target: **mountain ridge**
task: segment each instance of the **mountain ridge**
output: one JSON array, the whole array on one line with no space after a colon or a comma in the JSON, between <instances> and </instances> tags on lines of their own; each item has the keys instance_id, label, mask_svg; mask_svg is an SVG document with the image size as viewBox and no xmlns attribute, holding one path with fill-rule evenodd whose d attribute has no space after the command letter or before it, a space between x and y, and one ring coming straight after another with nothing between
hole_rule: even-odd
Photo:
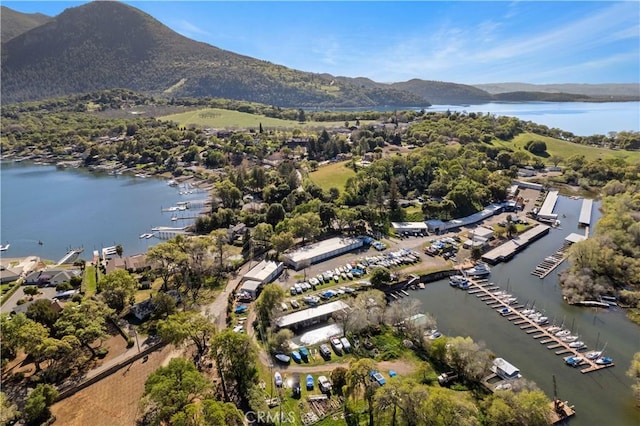
<instances>
[{"instance_id":1,"label":"mountain ridge","mask_svg":"<svg viewBox=\"0 0 640 426\"><path fill-rule=\"evenodd\" d=\"M124 88L163 97L216 97L248 101L283 107L373 107L377 106L428 107L431 103L446 104L476 104L498 100L523 101L548 99L572 101L577 99L575 95L543 90L537 90L538 86L524 83L498 83L491 85L471 85L420 79L391 83L379 83L365 77L348 77L300 71L232 52L182 36L143 11L116 1L97 1L70 8L34 27L20 26L22 33L2 42L2 98L5 103L48 98L105 89ZM17 12L8 16L20 21L32 15ZM599 97L606 96L606 89L594 90ZM626 88L618 91L627 95L631 92ZM600 100L582 96L580 100ZM531 90L521 90L524 84Z\"/></svg>"}]
</instances>

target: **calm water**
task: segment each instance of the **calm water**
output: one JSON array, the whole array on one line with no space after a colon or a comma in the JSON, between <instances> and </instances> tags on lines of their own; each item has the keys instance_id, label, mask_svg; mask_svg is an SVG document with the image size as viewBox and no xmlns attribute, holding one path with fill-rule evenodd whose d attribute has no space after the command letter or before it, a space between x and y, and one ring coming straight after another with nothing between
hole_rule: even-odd
<instances>
[{"instance_id":1,"label":"calm water","mask_svg":"<svg viewBox=\"0 0 640 426\"><path fill-rule=\"evenodd\" d=\"M123 245L125 255L145 252L149 246L157 243L159 239L140 239L139 235L148 232L155 226L184 226L188 221L171 221L171 213L162 213L160 208L174 205L179 201L206 198L206 193L180 195L178 188L168 186L164 180L149 178L145 179L92 173L79 170L59 170L55 166L43 165L3 163L0 168L1 188L1 216L0 239L3 244L10 243L10 248L2 256L11 257L36 255L42 258L57 261L65 254L69 247L84 247L83 259L91 259L94 250L117 244Z\"/></svg>"},{"instance_id":2,"label":"calm water","mask_svg":"<svg viewBox=\"0 0 640 426\"><path fill-rule=\"evenodd\" d=\"M612 131L640 131L640 102L600 103L558 102L529 102L525 103L491 103L465 106L455 105L434 105L427 110L432 111L460 111L490 113L498 115L513 116L526 121L530 121L545 125L551 128L559 128L573 133L580 136L586 136L596 134L606 134Z\"/></svg>"},{"instance_id":3,"label":"calm water","mask_svg":"<svg viewBox=\"0 0 640 426\"><path fill-rule=\"evenodd\" d=\"M489 349L518 367L525 378L535 381L549 396L553 395L552 375L556 376L559 396L576 406L577 415L570 425L640 425L640 410L634 409L630 386L632 382L625 374L634 353L640 351L640 331L636 325L627 320L620 309L600 310L572 307L562 302L556 274L568 265L564 262L562 267L542 280L529 274L541 260L555 252L562 244L564 238L571 232L584 232L576 227L582 201L560 197L555 212L564 215L560 229L555 229L507 263L499 264L492 268L491 281L512 293L521 302L533 303L549 317L559 323L563 321L566 327L572 327L592 350L598 341L599 350L606 343L606 355L614 358L615 366L601 371L585 374L564 364L561 356L556 355L486 305L476 297L450 287L446 280L428 284L425 290L410 293L422 301L424 311L432 313L437 319L439 328L444 334L470 336L476 341L484 342ZM594 204L593 224L599 216Z\"/></svg>"}]
</instances>

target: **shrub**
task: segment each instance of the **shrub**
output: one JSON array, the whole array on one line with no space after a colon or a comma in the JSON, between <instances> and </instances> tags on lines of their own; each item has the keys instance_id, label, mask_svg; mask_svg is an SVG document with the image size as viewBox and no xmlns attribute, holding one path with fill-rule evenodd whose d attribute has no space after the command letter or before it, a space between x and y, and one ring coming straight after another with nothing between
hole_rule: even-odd
<instances>
[{"instance_id":1,"label":"shrub","mask_svg":"<svg viewBox=\"0 0 640 426\"><path fill-rule=\"evenodd\" d=\"M24 298L20 298L22 299L19 299L16 303L18 306L23 304L27 302L28 301Z\"/></svg>"},{"instance_id":2,"label":"shrub","mask_svg":"<svg viewBox=\"0 0 640 426\"><path fill-rule=\"evenodd\" d=\"M98 358L103 358L107 355L109 351L107 347L102 346L97 349L96 354Z\"/></svg>"},{"instance_id":3,"label":"shrub","mask_svg":"<svg viewBox=\"0 0 640 426\"><path fill-rule=\"evenodd\" d=\"M59 291L57 292L72 290L73 288L72 284L69 282L63 282L57 285L56 286L56 291Z\"/></svg>"},{"instance_id":4,"label":"shrub","mask_svg":"<svg viewBox=\"0 0 640 426\"><path fill-rule=\"evenodd\" d=\"M37 286L27 286L23 288L24 294L33 296L39 293L39 290Z\"/></svg>"},{"instance_id":5,"label":"shrub","mask_svg":"<svg viewBox=\"0 0 640 426\"><path fill-rule=\"evenodd\" d=\"M134 343L135 343L133 338L129 337L127 340L127 348L129 348L133 347Z\"/></svg>"}]
</instances>

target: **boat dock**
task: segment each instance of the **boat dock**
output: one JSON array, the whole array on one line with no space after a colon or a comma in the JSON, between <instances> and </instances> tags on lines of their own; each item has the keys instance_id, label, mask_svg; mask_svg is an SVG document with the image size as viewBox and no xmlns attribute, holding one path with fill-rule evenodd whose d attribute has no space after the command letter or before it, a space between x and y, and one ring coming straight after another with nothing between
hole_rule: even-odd
<instances>
[{"instance_id":1,"label":"boat dock","mask_svg":"<svg viewBox=\"0 0 640 426\"><path fill-rule=\"evenodd\" d=\"M547 321L541 324L529 316L523 313L525 305L518 305L514 302L514 298L502 291L496 291L498 287L486 280L476 280L468 278L469 288L468 292L475 295L493 309L497 311L504 310L504 313L499 313L534 339L539 341L539 343L546 346L550 350L555 350L554 354L559 355L581 357L581 361L574 368L580 368L581 373L587 373L614 366L613 363L601 365L592 360L586 359L580 352L581 348L575 348L571 347L569 342L565 342L559 337L547 330L550 326Z\"/></svg>"},{"instance_id":2,"label":"boat dock","mask_svg":"<svg viewBox=\"0 0 640 426\"><path fill-rule=\"evenodd\" d=\"M541 279L543 279L548 275L555 269L566 259L567 255L567 250L569 245L565 244L552 255L547 257L541 262L537 265L535 269L530 273L535 276Z\"/></svg>"},{"instance_id":3,"label":"boat dock","mask_svg":"<svg viewBox=\"0 0 640 426\"><path fill-rule=\"evenodd\" d=\"M83 248L79 248L75 249L71 249L60 259L56 265L57 266L65 264L69 264L73 263L84 250Z\"/></svg>"},{"instance_id":4,"label":"boat dock","mask_svg":"<svg viewBox=\"0 0 640 426\"><path fill-rule=\"evenodd\" d=\"M583 201L580 213L578 222L580 226L590 226L591 221L591 217L593 205L593 200L584 198Z\"/></svg>"},{"instance_id":5,"label":"boat dock","mask_svg":"<svg viewBox=\"0 0 640 426\"><path fill-rule=\"evenodd\" d=\"M539 224L525 232L517 237L512 239L482 255L482 260L492 265L501 262L507 261L514 257L517 253L521 251L533 242L545 235L549 233L550 229L549 225Z\"/></svg>"}]
</instances>

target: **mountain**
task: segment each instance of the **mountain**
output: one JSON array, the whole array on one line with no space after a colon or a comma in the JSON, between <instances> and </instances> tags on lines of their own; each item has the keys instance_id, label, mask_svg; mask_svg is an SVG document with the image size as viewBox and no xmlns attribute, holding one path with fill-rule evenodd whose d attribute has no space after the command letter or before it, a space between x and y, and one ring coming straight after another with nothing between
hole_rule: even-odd
<instances>
[{"instance_id":1,"label":"mountain","mask_svg":"<svg viewBox=\"0 0 640 426\"><path fill-rule=\"evenodd\" d=\"M640 97L640 84L636 83L618 83L596 84L532 84L526 83L513 82L509 83L476 84L474 87L484 90L491 94L497 94L509 92L530 92L553 93L563 93L581 95L598 98L607 97Z\"/></svg>"},{"instance_id":2,"label":"mountain","mask_svg":"<svg viewBox=\"0 0 640 426\"><path fill-rule=\"evenodd\" d=\"M140 10L115 1L97 1L66 10L48 22L2 43L2 99L6 102L32 100L103 89L124 88L152 94L179 97L219 97L245 100L280 106L372 106L379 105L430 106L423 97L389 87L366 87L328 75L302 72L227 51L183 37Z\"/></svg>"},{"instance_id":3,"label":"mountain","mask_svg":"<svg viewBox=\"0 0 640 426\"><path fill-rule=\"evenodd\" d=\"M392 83L391 87L401 90L407 91L423 97L435 104L476 104L489 102L493 100L491 94L477 87L466 85L447 82L420 80L421 79L413 79L406 82Z\"/></svg>"},{"instance_id":4,"label":"mountain","mask_svg":"<svg viewBox=\"0 0 640 426\"><path fill-rule=\"evenodd\" d=\"M5 6L0 6L0 40L4 42L45 23L51 20L52 18L41 13L28 14L15 11Z\"/></svg>"}]
</instances>

